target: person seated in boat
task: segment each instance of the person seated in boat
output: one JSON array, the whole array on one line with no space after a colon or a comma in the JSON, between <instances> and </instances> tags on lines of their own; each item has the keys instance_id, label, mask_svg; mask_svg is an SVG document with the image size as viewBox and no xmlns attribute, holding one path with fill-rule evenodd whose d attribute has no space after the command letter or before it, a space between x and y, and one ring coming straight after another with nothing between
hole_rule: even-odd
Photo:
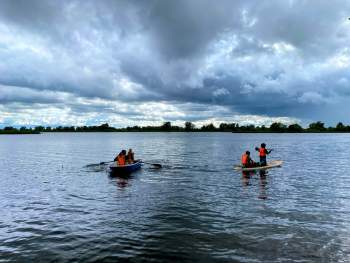
<instances>
[{"instance_id":1,"label":"person seated in boat","mask_svg":"<svg viewBox=\"0 0 350 263\"><path fill-rule=\"evenodd\" d=\"M250 156L250 152L248 151L246 151L242 156L241 161L243 169L244 168L248 168L255 167L256 165L256 163L252 160Z\"/></svg>"},{"instance_id":2,"label":"person seated in boat","mask_svg":"<svg viewBox=\"0 0 350 263\"><path fill-rule=\"evenodd\" d=\"M118 166L122 166L126 164L126 150L122 150L114 160L116 161Z\"/></svg>"},{"instance_id":3,"label":"person seated in boat","mask_svg":"<svg viewBox=\"0 0 350 263\"><path fill-rule=\"evenodd\" d=\"M267 150L266 148L266 144L264 143L262 143L260 148L256 147L255 150L259 152L260 164L260 166L265 166L267 165L267 161L266 159L267 155L271 153L272 149L271 150Z\"/></svg>"},{"instance_id":4,"label":"person seated in boat","mask_svg":"<svg viewBox=\"0 0 350 263\"><path fill-rule=\"evenodd\" d=\"M131 148L128 150L127 157L127 163L129 164L133 164L135 160L134 159L134 153L132 149Z\"/></svg>"}]
</instances>

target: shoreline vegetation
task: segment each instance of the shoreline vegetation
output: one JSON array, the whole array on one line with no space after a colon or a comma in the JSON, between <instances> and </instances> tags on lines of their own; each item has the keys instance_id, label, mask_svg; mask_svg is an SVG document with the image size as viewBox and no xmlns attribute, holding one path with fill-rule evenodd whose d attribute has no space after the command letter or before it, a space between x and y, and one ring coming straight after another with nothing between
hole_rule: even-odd
<instances>
[{"instance_id":1,"label":"shoreline vegetation","mask_svg":"<svg viewBox=\"0 0 350 263\"><path fill-rule=\"evenodd\" d=\"M222 123L217 127L211 123L197 128L192 122L186 122L184 127L174 126L169 122L165 122L160 126L137 126L122 128L118 128L112 127L107 123L97 126L64 126L50 127L38 126L31 128L24 127L18 128L9 126L2 129L0 129L0 134L39 134L45 132L221 132L244 133L327 133L350 132L350 126L340 122L334 127L325 127L324 123L320 121L309 124L308 128L304 128L298 124L287 125L279 122L272 123L269 127L264 126L246 125L241 126L236 123Z\"/></svg>"}]
</instances>

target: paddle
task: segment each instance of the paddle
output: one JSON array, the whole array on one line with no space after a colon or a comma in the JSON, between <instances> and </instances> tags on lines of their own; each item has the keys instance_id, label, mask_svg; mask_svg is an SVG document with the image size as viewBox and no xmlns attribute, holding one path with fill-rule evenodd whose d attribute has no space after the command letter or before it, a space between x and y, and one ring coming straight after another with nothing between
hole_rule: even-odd
<instances>
[{"instance_id":1,"label":"paddle","mask_svg":"<svg viewBox=\"0 0 350 263\"><path fill-rule=\"evenodd\" d=\"M114 162L116 161L109 161L107 162L100 162L100 164L98 165L102 165Z\"/></svg>"},{"instance_id":2,"label":"paddle","mask_svg":"<svg viewBox=\"0 0 350 263\"><path fill-rule=\"evenodd\" d=\"M146 164L152 165L158 168L162 168L162 165L157 163L152 163L141 161Z\"/></svg>"},{"instance_id":3,"label":"paddle","mask_svg":"<svg viewBox=\"0 0 350 263\"><path fill-rule=\"evenodd\" d=\"M85 166L88 167L89 167L102 165L114 162L116 161L107 161L106 162L102 162L95 164L91 164ZM154 166L158 168L162 168L162 165L158 163L153 163L141 161L143 163L148 164Z\"/></svg>"},{"instance_id":4,"label":"paddle","mask_svg":"<svg viewBox=\"0 0 350 263\"><path fill-rule=\"evenodd\" d=\"M114 162L115 161L105 161L107 162L102 162L95 164L89 164L84 167L89 167L102 165Z\"/></svg>"}]
</instances>

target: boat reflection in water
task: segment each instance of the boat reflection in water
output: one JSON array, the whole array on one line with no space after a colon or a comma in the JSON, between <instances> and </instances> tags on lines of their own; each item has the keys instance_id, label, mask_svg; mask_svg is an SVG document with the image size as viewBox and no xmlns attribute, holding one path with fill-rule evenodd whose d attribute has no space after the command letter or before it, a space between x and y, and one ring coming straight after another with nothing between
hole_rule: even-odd
<instances>
[{"instance_id":1,"label":"boat reflection in water","mask_svg":"<svg viewBox=\"0 0 350 263\"><path fill-rule=\"evenodd\" d=\"M268 172L265 170L260 170L258 171L242 171L242 182L243 186L247 186L251 185L251 178L255 175L259 174L259 193L258 198L261 199L267 199L267 193L266 189L267 183L267 176Z\"/></svg>"},{"instance_id":2,"label":"boat reflection in water","mask_svg":"<svg viewBox=\"0 0 350 263\"><path fill-rule=\"evenodd\" d=\"M130 182L132 178L132 174L137 171L142 167L142 162L141 160L137 160L132 164L128 164L123 166L119 166L115 163L109 166L109 176L112 178L116 178L117 186L120 188L124 188L130 185Z\"/></svg>"},{"instance_id":3,"label":"boat reflection in water","mask_svg":"<svg viewBox=\"0 0 350 263\"><path fill-rule=\"evenodd\" d=\"M260 177L259 184L260 187L258 188L260 189L258 198L261 199L267 199L267 193L266 188L267 182L266 177L267 179L267 173L269 173L265 170L260 170L259 173Z\"/></svg>"},{"instance_id":4,"label":"boat reflection in water","mask_svg":"<svg viewBox=\"0 0 350 263\"><path fill-rule=\"evenodd\" d=\"M122 189L127 187L131 185L130 183L132 179L133 178L118 177L117 176L116 181L118 188L121 188Z\"/></svg>"}]
</instances>

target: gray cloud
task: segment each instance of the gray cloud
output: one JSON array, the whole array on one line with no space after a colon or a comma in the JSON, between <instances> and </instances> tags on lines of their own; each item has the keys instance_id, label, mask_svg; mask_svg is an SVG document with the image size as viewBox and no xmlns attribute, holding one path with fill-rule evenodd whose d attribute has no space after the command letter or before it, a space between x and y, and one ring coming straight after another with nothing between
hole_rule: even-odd
<instances>
[{"instance_id":1,"label":"gray cloud","mask_svg":"<svg viewBox=\"0 0 350 263\"><path fill-rule=\"evenodd\" d=\"M226 0L218 2L193 0L167 1L160 0L144 1L18 1L0 1L0 100L3 112L16 111L11 105L20 103L30 106L36 104L62 109L69 108L72 114L82 117L82 112L90 113L89 122L98 115L108 118L128 116L138 120L159 120L166 117L170 120L203 120L218 117L226 118L231 115L258 115L274 117L283 116L302 119L324 119L329 122L337 122L338 103L347 103L349 99L349 79L350 55L348 45L350 38L350 24L347 19L350 9L350 3L344 0L311 2L299 0L283 1L232 1ZM158 103L159 107L152 108L154 115L147 116L142 105ZM196 111L197 106L209 108L219 107L226 110ZM345 113L338 116L343 121L350 121ZM161 106L167 105L168 113L162 114ZM124 105L133 105L132 109Z\"/></svg>"},{"instance_id":2,"label":"gray cloud","mask_svg":"<svg viewBox=\"0 0 350 263\"><path fill-rule=\"evenodd\" d=\"M64 102L64 96L60 97L54 92L45 92L45 93L34 90L33 89L16 87L12 86L6 86L0 85L0 104L6 104L16 102L24 104L28 104L30 105L34 103L45 104L49 104L60 103Z\"/></svg>"},{"instance_id":3,"label":"gray cloud","mask_svg":"<svg viewBox=\"0 0 350 263\"><path fill-rule=\"evenodd\" d=\"M225 0L218 3L214 3L210 0L198 1L191 1L181 0L179 1L155 1L150 10L150 14L145 20L146 27L151 33L152 38L162 54L168 59L177 59L186 58L203 53L206 49L208 43L214 40L221 33L226 29L239 28L241 24L241 13L244 6L240 1L229 1Z\"/></svg>"}]
</instances>

